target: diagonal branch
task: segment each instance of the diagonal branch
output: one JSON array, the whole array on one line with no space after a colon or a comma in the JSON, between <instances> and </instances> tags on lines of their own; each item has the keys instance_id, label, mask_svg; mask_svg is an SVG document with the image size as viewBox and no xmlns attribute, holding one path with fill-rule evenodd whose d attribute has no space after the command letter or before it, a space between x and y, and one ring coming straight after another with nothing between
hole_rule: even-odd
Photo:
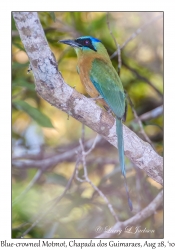
<instances>
[{"instance_id":1,"label":"diagonal branch","mask_svg":"<svg viewBox=\"0 0 175 250\"><path fill-rule=\"evenodd\" d=\"M123 231L121 232L125 231L126 228L130 226L138 225L147 218L151 216L158 208L162 203L163 201L163 191L161 191L151 203L145 208L129 219L123 222L118 222L110 229L110 232L105 232L104 232L96 237L97 238L109 238L113 236L114 236L111 232L116 232Z\"/></svg>"},{"instance_id":2,"label":"diagonal branch","mask_svg":"<svg viewBox=\"0 0 175 250\"><path fill-rule=\"evenodd\" d=\"M152 110L141 115L139 116L141 117L139 117L141 121L145 121L156 118L163 114L163 105L160 106Z\"/></svg>"},{"instance_id":3,"label":"diagonal branch","mask_svg":"<svg viewBox=\"0 0 175 250\"><path fill-rule=\"evenodd\" d=\"M149 142L152 147L154 148L154 147L151 141L145 132L143 128L143 125L138 115L137 114L137 113L129 96L130 95L127 95L129 103L131 107L133 115L134 115L135 119L138 124L140 128L140 132L143 136L145 140L145 141Z\"/></svg>"},{"instance_id":4,"label":"diagonal branch","mask_svg":"<svg viewBox=\"0 0 175 250\"><path fill-rule=\"evenodd\" d=\"M46 158L40 159L25 159L24 155L21 159L13 159L12 157L12 165L17 168L21 169L36 168L42 170L43 172L56 165L60 163L65 161L74 160L77 152L81 150L81 146L77 146L73 148L68 150L65 152L58 154L52 155ZM85 143L85 146L89 148L90 151L91 149L91 145L94 140L92 138ZM96 139L96 144L98 144L101 142L101 138L99 137L97 138Z\"/></svg>"},{"instance_id":5,"label":"diagonal branch","mask_svg":"<svg viewBox=\"0 0 175 250\"><path fill-rule=\"evenodd\" d=\"M160 15L159 15L154 18L150 21L145 24L141 27L136 30L123 44L121 47L122 50L131 40L132 40L138 35L142 32L150 25L160 19L164 17L163 16L162 14ZM118 53L118 50L117 50L111 55L111 59L115 57Z\"/></svg>"},{"instance_id":6,"label":"diagonal branch","mask_svg":"<svg viewBox=\"0 0 175 250\"><path fill-rule=\"evenodd\" d=\"M94 101L87 98L79 93L74 89L70 87L66 84L57 68L57 64L54 56L48 45L45 35L36 12L13 12L13 16L22 41L29 58L35 80L36 90L40 96L52 105L67 113L101 135L114 146L117 147L116 126L114 117L96 105ZM163 183L163 158L156 153L148 143L142 140L133 132L125 126L123 126L125 154L136 166L142 169L152 178L156 181L161 184Z\"/></svg>"},{"instance_id":7,"label":"diagonal branch","mask_svg":"<svg viewBox=\"0 0 175 250\"><path fill-rule=\"evenodd\" d=\"M120 70L122 65L121 54L121 50L120 46L117 41L112 31L110 26L109 13L107 13L107 24L110 34L114 41L115 45L117 49L118 59L118 74L120 77Z\"/></svg>"},{"instance_id":8,"label":"diagonal branch","mask_svg":"<svg viewBox=\"0 0 175 250\"><path fill-rule=\"evenodd\" d=\"M114 210L112 205L109 201L108 199L98 187L94 185L94 183L89 179L87 171L86 161L85 156L86 156L91 152L90 150L87 152L84 151L84 147L82 141L82 139L79 140L82 152L81 155L82 153L82 160L84 172L84 179L82 179L78 178L79 181L84 182L88 182L92 187L102 198L104 200L108 207L111 213L117 222L118 220L119 222L119 219ZM95 146L95 141L96 141L95 139L93 146L92 144L92 150Z\"/></svg>"},{"instance_id":9,"label":"diagonal branch","mask_svg":"<svg viewBox=\"0 0 175 250\"><path fill-rule=\"evenodd\" d=\"M122 62L123 65L133 73L134 73L137 78L145 82L154 89L161 98L163 98L163 95L160 90L158 90L155 86L150 80L143 76L139 74L139 72L135 69L128 65L124 62Z\"/></svg>"}]
</instances>

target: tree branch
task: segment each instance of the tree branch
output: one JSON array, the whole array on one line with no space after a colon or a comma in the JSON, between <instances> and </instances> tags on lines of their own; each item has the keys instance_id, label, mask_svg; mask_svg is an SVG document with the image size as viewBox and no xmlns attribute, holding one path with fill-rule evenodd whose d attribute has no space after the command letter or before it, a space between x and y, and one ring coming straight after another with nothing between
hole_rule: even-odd
<instances>
[{"instance_id":1,"label":"tree branch","mask_svg":"<svg viewBox=\"0 0 175 250\"><path fill-rule=\"evenodd\" d=\"M29 58L35 81L37 93L50 104L67 113L101 135L114 146L117 147L116 126L114 117L96 105L94 101L85 97L66 84L57 68L57 64L54 56L48 45L45 35L36 12L13 12L13 16L22 41ZM148 143L142 140L126 126L123 126L125 154L136 166L142 169L152 178L156 181L161 184L163 183L163 158L157 154Z\"/></svg>"},{"instance_id":2,"label":"tree branch","mask_svg":"<svg viewBox=\"0 0 175 250\"><path fill-rule=\"evenodd\" d=\"M41 169L43 172L56 165L59 163L66 161L75 160L76 152L80 151L81 149L81 147L79 145L71 149L66 150L66 152L63 152L59 154L57 153L46 158L40 159L28 159L26 154L26 160L24 156L22 156L22 158L12 159L12 165L16 167L17 168L23 169L34 168ZM89 139L85 144L85 146L91 149L91 146L94 141L94 139ZM99 144L102 138L103 137L98 137L95 142L97 144Z\"/></svg>"},{"instance_id":3,"label":"tree branch","mask_svg":"<svg viewBox=\"0 0 175 250\"><path fill-rule=\"evenodd\" d=\"M160 106L154 109L139 116L139 117L141 121L145 121L156 118L162 114L163 114L163 105Z\"/></svg>"},{"instance_id":4,"label":"tree branch","mask_svg":"<svg viewBox=\"0 0 175 250\"><path fill-rule=\"evenodd\" d=\"M163 99L163 95L160 90L156 88L154 84L148 79L140 74L139 73L137 70L128 65L123 61L122 63L123 65L124 66L128 69L133 73L134 73L137 78L145 82L155 90L161 99Z\"/></svg>"},{"instance_id":5,"label":"tree branch","mask_svg":"<svg viewBox=\"0 0 175 250\"><path fill-rule=\"evenodd\" d=\"M162 203L163 201L163 191L161 191L157 196L146 208L139 212L135 215L129 219L123 222L117 222L111 229L110 227L110 232L117 232L121 230L125 229L130 226L138 225L147 218L153 214ZM107 232L103 232L103 233L97 236L96 238L109 238L113 236L113 237L115 236L111 233Z\"/></svg>"},{"instance_id":6,"label":"tree branch","mask_svg":"<svg viewBox=\"0 0 175 250\"><path fill-rule=\"evenodd\" d=\"M129 103L131 107L133 115L134 115L135 119L138 124L140 128L140 132L143 136L145 140L149 143L150 143L150 144L153 148L154 150L154 147L151 141L145 132L143 128L143 125L138 115L137 114L137 113L131 100L129 96L130 95L127 95Z\"/></svg>"},{"instance_id":7,"label":"tree branch","mask_svg":"<svg viewBox=\"0 0 175 250\"><path fill-rule=\"evenodd\" d=\"M88 182L92 187L102 198L104 200L108 207L111 213L117 222L118 220L119 222L119 219L114 210L112 205L109 201L108 199L98 187L94 185L94 183L89 179L87 171L86 161L85 156L86 156L92 151L95 146L95 142L96 140L95 138L94 143L91 148L91 149L86 152L84 151L84 147L82 141L82 139L79 140L80 144L82 152L81 152L83 168L84 170L84 179L82 179L78 178L79 181L84 182Z\"/></svg>"},{"instance_id":8,"label":"tree branch","mask_svg":"<svg viewBox=\"0 0 175 250\"><path fill-rule=\"evenodd\" d=\"M121 55L121 50L120 46L117 41L112 31L110 26L109 13L107 13L107 24L110 34L113 39L117 50L118 58L118 74L120 77L120 72L122 64Z\"/></svg>"},{"instance_id":9,"label":"tree branch","mask_svg":"<svg viewBox=\"0 0 175 250\"><path fill-rule=\"evenodd\" d=\"M133 33L132 34L123 44L121 47L122 50L131 40L132 40L138 35L142 32L150 25L160 19L163 18L163 14L159 15L154 18L150 21L143 25L143 26L139 28ZM111 59L115 57L118 53L118 50L117 50L111 55Z\"/></svg>"}]
</instances>

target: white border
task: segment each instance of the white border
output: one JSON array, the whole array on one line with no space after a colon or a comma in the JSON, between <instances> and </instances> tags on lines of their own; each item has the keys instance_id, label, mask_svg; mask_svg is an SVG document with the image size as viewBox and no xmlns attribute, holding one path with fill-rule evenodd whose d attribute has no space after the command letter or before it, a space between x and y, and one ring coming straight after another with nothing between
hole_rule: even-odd
<instances>
[{"instance_id":1,"label":"white border","mask_svg":"<svg viewBox=\"0 0 175 250\"><path fill-rule=\"evenodd\" d=\"M11 11L28 10L32 11L35 10L43 11L47 10L80 11L146 11L164 11L165 24L164 41L165 55L164 53L165 63L165 76L164 80L165 98L165 181L165 215L164 219L165 227L164 241L174 242L175 203L174 195L175 189L174 185L175 171L175 137L174 135L175 125L175 61L174 56L175 52L175 30L174 26L175 22L175 14L174 16L175 3L173 0L163 1L154 1L150 0L144 1L107 1L61 1L52 0L48 1L11 1L5 0L7 1L1 1L1 12L0 19L1 27L0 54L1 58L0 65L1 86L0 95L0 112L1 116L0 129L1 134L0 141L0 169L1 167L0 181L0 241L5 239L9 242L16 242L16 240L11 240L11 155L11 73ZM135 240L125 240L125 242L142 242L145 240ZM162 240L148 240L151 242L159 242ZM76 241L82 242L89 241L81 239ZM32 242L37 242L37 240L32 240ZM110 240L102 240L104 242ZM57 242L59 240L52 240ZM18 240L20 243L21 239Z\"/></svg>"}]
</instances>

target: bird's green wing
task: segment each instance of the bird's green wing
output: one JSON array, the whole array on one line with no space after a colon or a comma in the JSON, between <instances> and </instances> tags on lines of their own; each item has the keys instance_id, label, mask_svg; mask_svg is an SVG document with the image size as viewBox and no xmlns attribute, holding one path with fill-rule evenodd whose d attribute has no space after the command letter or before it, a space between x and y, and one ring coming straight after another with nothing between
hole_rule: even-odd
<instances>
[{"instance_id":1,"label":"bird's green wing","mask_svg":"<svg viewBox=\"0 0 175 250\"><path fill-rule=\"evenodd\" d=\"M125 113L125 95L121 81L116 71L112 65L113 64L105 62L101 59L94 59L90 72L90 79L97 90L104 99L111 109L115 114L118 118L123 118L123 117Z\"/></svg>"}]
</instances>

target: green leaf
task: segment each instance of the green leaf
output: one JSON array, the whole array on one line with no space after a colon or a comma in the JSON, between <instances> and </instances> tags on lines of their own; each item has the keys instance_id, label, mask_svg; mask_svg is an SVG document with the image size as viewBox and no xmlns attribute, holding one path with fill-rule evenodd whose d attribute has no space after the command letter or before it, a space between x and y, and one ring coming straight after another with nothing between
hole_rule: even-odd
<instances>
[{"instance_id":1,"label":"green leaf","mask_svg":"<svg viewBox=\"0 0 175 250\"><path fill-rule=\"evenodd\" d=\"M30 62L22 64L17 62L13 62L12 65L12 69L13 71L17 70L16 71L21 69L25 69L23 68L28 67L29 63Z\"/></svg>"},{"instance_id":2,"label":"green leaf","mask_svg":"<svg viewBox=\"0 0 175 250\"><path fill-rule=\"evenodd\" d=\"M13 101L13 103L17 109L21 110L25 112L34 120L41 126L45 127L54 128L50 120L46 115L42 113L37 109L33 107L26 102L22 100L16 100L18 101Z\"/></svg>"},{"instance_id":3,"label":"green leaf","mask_svg":"<svg viewBox=\"0 0 175 250\"><path fill-rule=\"evenodd\" d=\"M16 25L12 14L12 20L11 18L12 22L12 30L17 30Z\"/></svg>"},{"instance_id":4,"label":"green leaf","mask_svg":"<svg viewBox=\"0 0 175 250\"><path fill-rule=\"evenodd\" d=\"M21 43L19 42L14 42L13 40L12 44L18 48L23 51L25 51L25 50Z\"/></svg>"},{"instance_id":5,"label":"green leaf","mask_svg":"<svg viewBox=\"0 0 175 250\"><path fill-rule=\"evenodd\" d=\"M12 88L15 87L24 87L30 90L35 91L35 85L33 84L31 84L24 80L20 79L21 80L18 80L14 82L12 82Z\"/></svg>"},{"instance_id":6,"label":"green leaf","mask_svg":"<svg viewBox=\"0 0 175 250\"><path fill-rule=\"evenodd\" d=\"M49 12L49 13L51 17L54 22L56 21L55 13L53 12Z\"/></svg>"}]
</instances>

